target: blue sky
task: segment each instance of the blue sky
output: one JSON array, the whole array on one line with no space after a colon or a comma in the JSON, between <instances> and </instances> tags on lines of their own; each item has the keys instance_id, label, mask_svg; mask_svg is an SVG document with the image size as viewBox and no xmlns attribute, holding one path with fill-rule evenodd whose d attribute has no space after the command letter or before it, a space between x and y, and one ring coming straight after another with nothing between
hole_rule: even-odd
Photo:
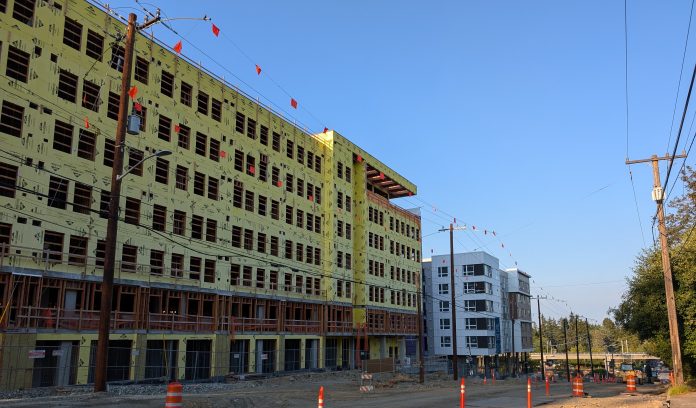
<instances>
[{"instance_id":1,"label":"blue sky","mask_svg":"<svg viewBox=\"0 0 696 408\"><path fill-rule=\"evenodd\" d=\"M171 21L178 32L214 59L215 63L184 42L183 53L248 92L289 112L289 98L278 85L298 100L301 109L291 112L294 119L319 132L325 126L337 130L418 185L418 197L396 202L403 207L423 206L423 252L439 254L449 251L448 234L434 232L457 216L457 223L497 231L498 238L469 230L456 232L455 251L468 251L481 248L500 258L502 267L518 266L533 276L532 292L551 298L542 302L542 313L556 317L572 311L599 321L619 302L635 259L644 246L626 160L671 152L675 138L670 133L691 4L688 0L660 1L628 0L628 139L626 131L624 4L623 0L553 1L298 1L221 2L201 1L156 2L170 18L210 16L223 32L219 38L212 37L209 22ZM645 244L653 242L651 220L655 207L650 198L652 179L649 164L632 167ZM693 42L688 47L673 132L675 136L696 54ZM162 26L154 27L154 34L172 46L179 38ZM690 139L691 110L679 149ZM133 1L117 0L112 6L136 6ZM263 74L257 77L253 64L261 65ZM126 15L132 9L122 8L117 11ZM679 182L673 195L682 192Z\"/></svg>"}]
</instances>

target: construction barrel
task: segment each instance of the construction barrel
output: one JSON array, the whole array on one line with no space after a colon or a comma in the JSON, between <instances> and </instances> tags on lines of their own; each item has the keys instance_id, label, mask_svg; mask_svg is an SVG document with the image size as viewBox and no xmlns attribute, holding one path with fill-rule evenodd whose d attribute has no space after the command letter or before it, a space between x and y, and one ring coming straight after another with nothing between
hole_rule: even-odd
<instances>
[{"instance_id":1,"label":"construction barrel","mask_svg":"<svg viewBox=\"0 0 696 408\"><path fill-rule=\"evenodd\" d=\"M579 375L572 380L572 396L577 397L584 397L583 381L582 377Z\"/></svg>"}]
</instances>

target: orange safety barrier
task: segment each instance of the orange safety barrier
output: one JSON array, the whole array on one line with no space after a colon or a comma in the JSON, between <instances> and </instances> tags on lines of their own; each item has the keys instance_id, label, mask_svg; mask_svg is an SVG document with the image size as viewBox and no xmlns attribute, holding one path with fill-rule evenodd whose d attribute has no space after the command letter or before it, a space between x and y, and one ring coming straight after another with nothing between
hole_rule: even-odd
<instances>
[{"instance_id":1,"label":"orange safety barrier","mask_svg":"<svg viewBox=\"0 0 696 408\"><path fill-rule=\"evenodd\" d=\"M527 408L532 408L532 401L531 384L531 380L532 379L528 378L527 385Z\"/></svg>"},{"instance_id":2,"label":"orange safety barrier","mask_svg":"<svg viewBox=\"0 0 696 408\"><path fill-rule=\"evenodd\" d=\"M184 405L182 404L183 392L183 387L181 383L175 381L168 384L167 391L165 403L165 408L180 408Z\"/></svg>"},{"instance_id":3,"label":"orange safety barrier","mask_svg":"<svg viewBox=\"0 0 696 408\"><path fill-rule=\"evenodd\" d=\"M577 397L584 397L583 380L581 376L577 375L572 381L572 396Z\"/></svg>"},{"instance_id":4,"label":"orange safety barrier","mask_svg":"<svg viewBox=\"0 0 696 408\"><path fill-rule=\"evenodd\" d=\"M460 408L465 408L465 382L464 378L462 378L460 384Z\"/></svg>"},{"instance_id":5,"label":"orange safety barrier","mask_svg":"<svg viewBox=\"0 0 696 408\"><path fill-rule=\"evenodd\" d=\"M318 398L318 408L324 408L324 390L323 386L321 386L319 391Z\"/></svg>"},{"instance_id":6,"label":"orange safety barrier","mask_svg":"<svg viewBox=\"0 0 696 408\"><path fill-rule=\"evenodd\" d=\"M635 377L633 374L629 374L626 378L626 391L629 392L636 392L636 388Z\"/></svg>"},{"instance_id":7,"label":"orange safety barrier","mask_svg":"<svg viewBox=\"0 0 696 408\"><path fill-rule=\"evenodd\" d=\"M550 378L546 377L545 382L545 395L548 396L550 395L550 388L549 379Z\"/></svg>"}]
</instances>

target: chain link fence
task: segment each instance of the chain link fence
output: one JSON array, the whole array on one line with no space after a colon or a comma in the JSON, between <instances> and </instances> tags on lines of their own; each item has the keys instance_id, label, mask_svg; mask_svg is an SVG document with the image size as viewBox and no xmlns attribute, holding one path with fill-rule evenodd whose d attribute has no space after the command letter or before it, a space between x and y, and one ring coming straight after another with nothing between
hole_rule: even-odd
<instances>
[{"instance_id":1,"label":"chain link fence","mask_svg":"<svg viewBox=\"0 0 696 408\"><path fill-rule=\"evenodd\" d=\"M111 383L159 383L175 380L187 382L234 382L295 373L343 370L352 370L401 373L410 376L418 376L419 365L415 356L387 356L370 359L366 350L356 351L352 339L337 341L328 338L322 347L320 339L230 339L226 336L222 339L130 339L110 340L108 349L107 380ZM0 390L17 390L42 387L55 387L91 384L94 380L97 340L30 340L31 335L10 335L0 349ZM442 358L426 360L426 372L448 371L447 360Z\"/></svg>"}]
</instances>

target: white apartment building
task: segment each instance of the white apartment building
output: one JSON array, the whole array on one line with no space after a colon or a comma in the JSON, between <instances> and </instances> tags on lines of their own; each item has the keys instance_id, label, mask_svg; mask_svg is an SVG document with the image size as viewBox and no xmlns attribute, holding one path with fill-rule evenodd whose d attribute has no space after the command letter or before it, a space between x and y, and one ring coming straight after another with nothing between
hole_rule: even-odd
<instances>
[{"instance_id":1,"label":"white apartment building","mask_svg":"<svg viewBox=\"0 0 696 408\"><path fill-rule=\"evenodd\" d=\"M461 360L480 367L495 366L500 371L514 372L519 366L518 362L532 350L531 317L529 275L517 269L500 270L498 259L488 253L480 251L454 254L454 288L451 287L451 276L450 255L435 255L423 261L424 313L426 339L426 354L432 356L452 355L452 317L451 290L455 293L457 337L457 353Z\"/></svg>"}]
</instances>

